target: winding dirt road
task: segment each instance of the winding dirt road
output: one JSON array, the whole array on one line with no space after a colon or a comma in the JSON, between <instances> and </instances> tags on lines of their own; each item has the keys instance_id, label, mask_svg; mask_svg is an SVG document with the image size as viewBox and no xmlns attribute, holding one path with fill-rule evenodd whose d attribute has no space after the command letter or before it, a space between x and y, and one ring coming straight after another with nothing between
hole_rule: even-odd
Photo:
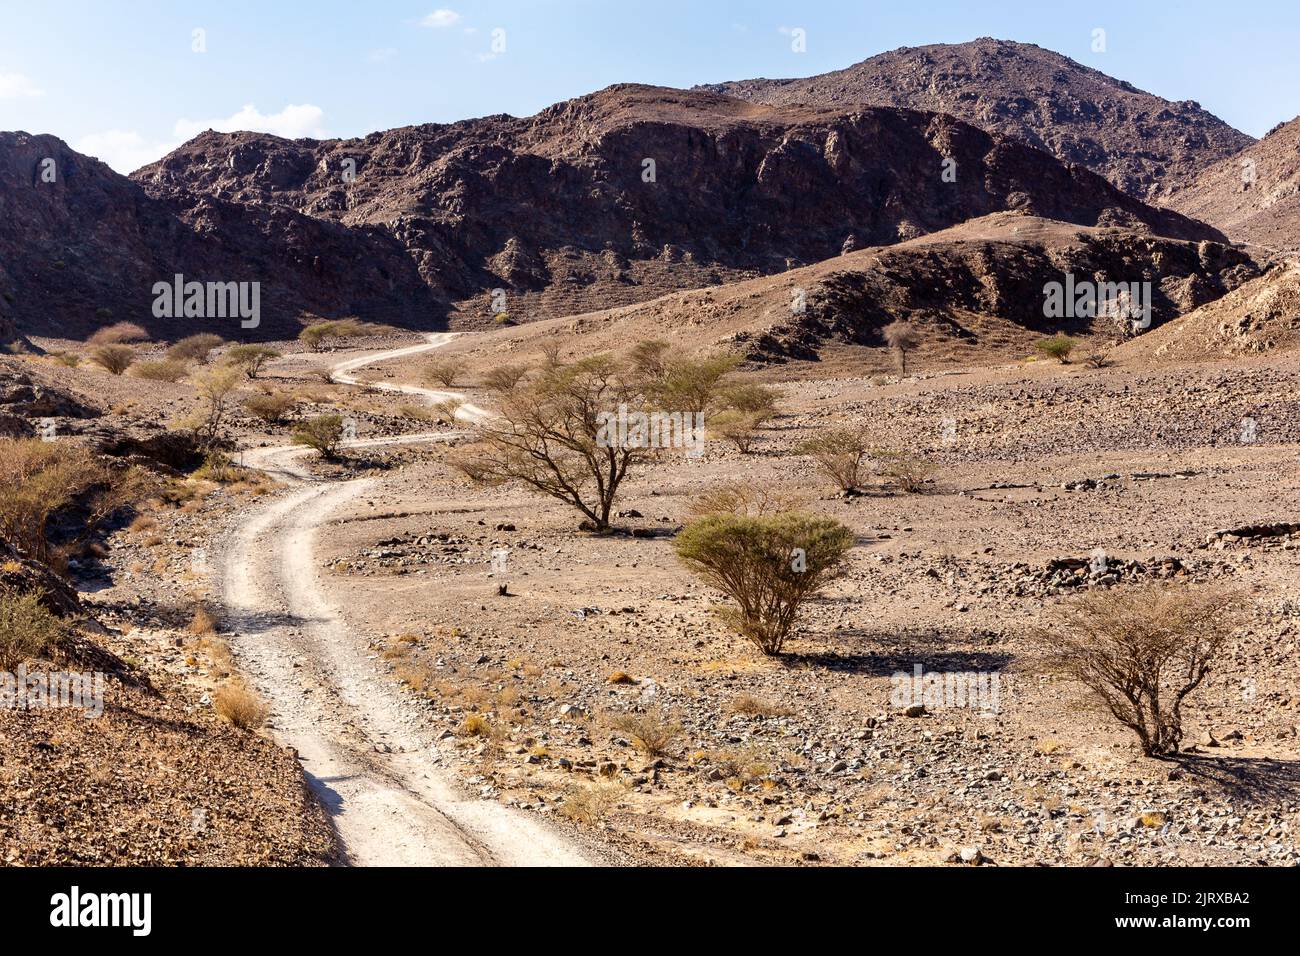
<instances>
[{"instance_id":1,"label":"winding dirt road","mask_svg":"<svg viewBox=\"0 0 1300 956\"><path fill-rule=\"evenodd\" d=\"M443 769L433 726L424 709L378 669L363 637L349 629L319 578L313 546L317 528L341 505L374 489L378 480L315 481L297 461L307 450L292 445L247 450L243 461L293 483L294 490L253 515L230 534L222 564L221 590L226 608L229 641L250 684L271 703L277 739L296 749L309 781L333 819L352 865L585 865L592 862L578 846L535 819L490 800L459 794L451 770ZM336 381L407 393L438 402L460 395L411 386L361 383L351 373L369 364L437 348L452 340L449 333L434 333L423 344L354 358L331 370ZM445 440L446 432L348 442L349 447ZM489 414L467 403L457 417L471 421Z\"/></svg>"}]
</instances>

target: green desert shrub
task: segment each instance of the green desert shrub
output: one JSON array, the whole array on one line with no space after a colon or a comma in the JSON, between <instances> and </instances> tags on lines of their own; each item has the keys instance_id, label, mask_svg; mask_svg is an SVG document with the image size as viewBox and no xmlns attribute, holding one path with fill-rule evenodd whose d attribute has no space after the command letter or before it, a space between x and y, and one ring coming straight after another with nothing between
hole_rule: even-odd
<instances>
[{"instance_id":1,"label":"green desert shrub","mask_svg":"<svg viewBox=\"0 0 1300 956\"><path fill-rule=\"evenodd\" d=\"M318 451L324 458L331 459L335 457L343 439L344 425L342 416L335 414L326 414L309 418L298 425L292 435L292 441L296 444L305 445Z\"/></svg>"},{"instance_id":2,"label":"green desert shrub","mask_svg":"<svg viewBox=\"0 0 1300 956\"><path fill-rule=\"evenodd\" d=\"M1063 364L1068 363L1071 354L1078 343L1076 339L1063 335L1058 334L1038 341L1034 344L1035 349L1044 355L1054 359Z\"/></svg>"},{"instance_id":3,"label":"green desert shrub","mask_svg":"<svg viewBox=\"0 0 1300 956\"><path fill-rule=\"evenodd\" d=\"M121 375L134 363L136 356L135 350L126 345L110 344L94 348L89 355L91 361L95 364L114 375Z\"/></svg>"},{"instance_id":4,"label":"green desert shrub","mask_svg":"<svg viewBox=\"0 0 1300 956\"><path fill-rule=\"evenodd\" d=\"M250 379L255 379L267 361L280 357L281 353L277 350L268 346L256 344L242 344L233 346L224 353L222 360L226 364L243 369Z\"/></svg>"},{"instance_id":5,"label":"green desert shrub","mask_svg":"<svg viewBox=\"0 0 1300 956\"><path fill-rule=\"evenodd\" d=\"M773 515L750 517L733 514L711 514L689 523L673 542L678 559L708 584L725 594L733 602L717 610L722 620L768 655L780 653L803 605L842 571L845 557L854 540L851 531L837 521L797 512L787 512Z\"/></svg>"}]
</instances>

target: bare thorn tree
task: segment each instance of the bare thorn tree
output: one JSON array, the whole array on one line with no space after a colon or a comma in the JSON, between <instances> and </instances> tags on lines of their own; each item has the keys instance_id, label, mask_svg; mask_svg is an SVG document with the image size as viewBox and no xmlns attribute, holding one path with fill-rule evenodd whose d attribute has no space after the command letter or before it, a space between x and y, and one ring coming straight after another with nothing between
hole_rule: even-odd
<instances>
[{"instance_id":1,"label":"bare thorn tree","mask_svg":"<svg viewBox=\"0 0 1300 956\"><path fill-rule=\"evenodd\" d=\"M492 417L482 423L481 439L452 457L453 464L473 480L491 483L520 480L538 491L568 503L584 515L593 530L606 532L617 492L630 467L654 454L650 448L629 447L605 434L605 416L616 413L620 405L634 405L643 397L630 366L608 355L598 355L567 364L547 364L536 379L500 394L501 403Z\"/></svg>"},{"instance_id":2,"label":"bare thorn tree","mask_svg":"<svg viewBox=\"0 0 1300 956\"><path fill-rule=\"evenodd\" d=\"M1226 589L1167 584L1131 588L1098 590L1062 607L1055 619L1039 628L1035 636L1042 650L1045 669L1084 685L1094 702L1137 735L1145 756L1162 756L1177 752L1182 741L1183 702L1204 680L1229 639L1242 622L1243 606L1240 597Z\"/></svg>"},{"instance_id":3,"label":"bare thorn tree","mask_svg":"<svg viewBox=\"0 0 1300 956\"><path fill-rule=\"evenodd\" d=\"M883 328L883 335L887 344L898 354L901 374L906 374L906 361L907 353L919 345L921 338L919 329L912 323L905 320L898 319Z\"/></svg>"}]
</instances>

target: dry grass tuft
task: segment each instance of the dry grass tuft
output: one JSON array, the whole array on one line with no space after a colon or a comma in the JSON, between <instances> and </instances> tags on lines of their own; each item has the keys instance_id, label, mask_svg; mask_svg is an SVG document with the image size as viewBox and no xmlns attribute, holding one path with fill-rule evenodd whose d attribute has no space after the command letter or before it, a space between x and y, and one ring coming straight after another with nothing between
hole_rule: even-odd
<instances>
[{"instance_id":1,"label":"dry grass tuft","mask_svg":"<svg viewBox=\"0 0 1300 956\"><path fill-rule=\"evenodd\" d=\"M241 683L231 682L220 688L213 696L213 705L219 715L237 728L248 731L253 731L261 728L269 715L269 708L260 698Z\"/></svg>"},{"instance_id":2,"label":"dry grass tuft","mask_svg":"<svg viewBox=\"0 0 1300 956\"><path fill-rule=\"evenodd\" d=\"M626 791L621 784L609 781L599 781L589 785L572 787L565 791L560 813L567 819L590 826L599 825L622 799Z\"/></svg>"},{"instance_id":3,"label":"dry grass tuft","mask_svg":"<svg viewBox=\"0 0 1300 956\"><path fill-rule=\"evenodd\" d=\"M656 757L665 755L682 730L681 724L671 719L666 713L660 712L634 713L626 713L613 716L610 720L610 726L630 738L634 745L648 756Z\"/></svg>"}]
</instances>

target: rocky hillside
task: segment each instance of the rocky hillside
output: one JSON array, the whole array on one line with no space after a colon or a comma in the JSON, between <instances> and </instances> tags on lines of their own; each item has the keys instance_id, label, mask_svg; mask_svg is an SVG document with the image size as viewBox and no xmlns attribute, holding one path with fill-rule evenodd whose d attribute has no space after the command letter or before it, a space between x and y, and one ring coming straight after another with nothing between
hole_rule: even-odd
<instances>
[{"instance_id":1,"label":"rocky hillside","mask_svg":"<svg viewBox=\"0 0 1300 956\"><path fill-rule=\"evenodd\" d=\"M1081 167L1067 166L1042 151L936 113L890 108L831 109L758 105L718 94L621 85L518 119L503 116L391 130L355 140L289 141L263 134L207 132L128 180L53 138L6 133L0 139L0 312L26 334L80 336L107 322L130 318L162 338L208 329L230 337L281 338L296 335L301 314L348 315L419 328L439 327L450 314L463 324L488 323L491 290L503 289L511 316L526 320L642 301L670 292L785 271L860 247L902 242L990 213L1012 210L1084 226L1114 226L1185 240L1216 240L1222 236L1202 223L1142 204ZM235 319L154 319L152 286L178 273L192 281L260 281L262 326L246 333ZM57 162L54 183L39 175L46 156Z\"/></svg>"},{"instance_id":2,"label":"rocky hillside","mask_svg":"<svg viewBox=\"0 0 1300 956\"><path fill-rule=\"evenodd\" d=\"M871 106L891 106L942 112L984 129L1019 139L1049 152L1064 162L1082 164L1131 194L1152 201L1192 179L1202 168L1249 145L1252 140L1191 101L1171 102L1037 45L981 37L973 42L899 49L878 55L846 69L804 79L753 79L713 85L704 88L769 105L803 103L845 110Z\"/></svg>"},{"instance_id":3,"label":"rocky hillside","mask_svg":"<svg viewBox=\"0 0 1300 956\"><path fill-rule=\"evenodd\" d=\"M433 327L438 320L434 302L399 245L380 231L346 227L275 206L245 205L210 196L186 196L175 190L160 200L95 159L80 155L54 136L0 132L0 338L20 333L79 338L110 322L126 319L138 322L158 337L179 337L202 329L233 337L283 337L297 334L299 314L304 311L333 316L365 313L369 318ZM151 312L154 282L171 281L176 272L197 281L257 281L261 283L261 327L243 331L237 319L155 319ZM46 168L53 170L53 182L42 175Z\"/></svg>"},{"instance_id":4,"label":"rocky hillside","mask_svg":"<svg viewBox=\"0 0 1300 956\"><path fill-rule=\"evenodd\" d=\"M1214 164L1202 172L1192 183L1169 198L1168 206L1213 223L1236 241L1250 243L1281 253L1300 252L1300 117L1276 127L1262 139L1233 156Z\"/></svg>"},{"instance_id":5,"label":"rocky hillside","mask_svg":"<svg viewBox=\"0 0 1300 956\"><path fill-rule=\"evenodd\" d=\"M478 347L499 362L532 361L545 343L558 345L567 356L619 350L640 339L664 338L685 349L737 349L753 360L817 359L828 345L846 344L884 347L882 327L899 318L916 323L922 332L922 353L927 365L951 361L966 364L997 356L1023 357L1037 339L1052 333L1113 335L1112 319L1080 317L1053 319L1044 316L1045 286L1072 273L1077 281L1151 282L1153 326L1157 328L1181 314L1220 297L1258 275L1254 262L1234 247L1220 243L1173 240L1115 228L1080 227L1016 213L999 213L903 243L859 250L778 275L664 296L649 302L525 326L483 339Z\"/></svg>"},{"instance_id":6,"label":"rocky hillside","mask_svg":"<svg viewBox=\"0 0 1300 956\"><path fill-rule=\"evenodd\" d=\"M1207 303L1160 328L1123 346L1122 354L1162 361L1200 361L1255 354L1300 346L1300 264L1292 262L1278 265L1222 297Z\"/></svg>"},{"instance_id":7,"label":"rocky hillside","mask_svg":"<svg viewBox=\"0 0 1300 956\"><path fill-rule=\"evenodd\" d=\"M1081 168L1068 168L1043 152L934 113L884 108L841 110L762 106L715 94L639 86L620 86L563 103L524 119L497 116L457 123L396 129L355 140L289 141L262 134L207 132L133 177L149 194L178 208L202 195L248 208L283 208L344 227L380 229L403 245L428 287L486 320L487 290L504 288L512 315L533 318L644 300L664 292L786 270L858 247L907 240L978 216L1013 209L1083 225L1113 224L1185 239L1218 238L1204 225L1143 205ZM955 182L943 178L945 158L955 161Z\"/></svg>"}]
</instances>

